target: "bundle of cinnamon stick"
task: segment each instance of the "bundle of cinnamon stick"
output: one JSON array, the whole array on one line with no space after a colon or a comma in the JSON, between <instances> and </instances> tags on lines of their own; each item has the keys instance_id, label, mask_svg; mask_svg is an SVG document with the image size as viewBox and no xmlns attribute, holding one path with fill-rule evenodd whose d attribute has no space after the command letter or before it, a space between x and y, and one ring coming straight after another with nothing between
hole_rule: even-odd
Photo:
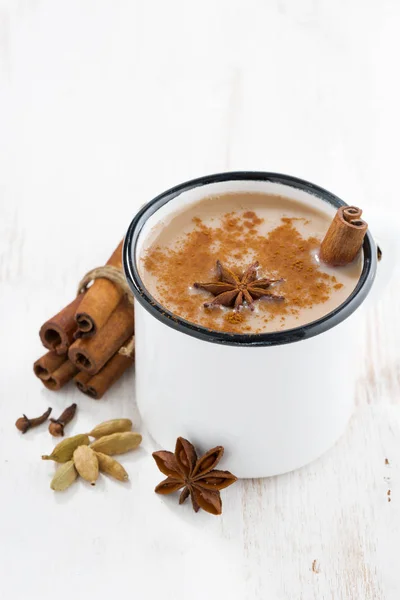
<instances>
[{"instance_id":1,"label":"bundle of cinnamon stick","mask_svg":"<svg viewBox=\"0 0 400 600\"><path fill-rule=\"evenodd\" d=\"M121 286L106 278L97 278L88 290L82 292L68 305L57 314L42 325L39 333L42 343L49 351L34 363L34 373L49 390L58 390L73 379L79 390L95 399L100 399L104 394L134 362L134 308ZM122 241L105 264L122 270Z\"/></svg>"}]
</instances>

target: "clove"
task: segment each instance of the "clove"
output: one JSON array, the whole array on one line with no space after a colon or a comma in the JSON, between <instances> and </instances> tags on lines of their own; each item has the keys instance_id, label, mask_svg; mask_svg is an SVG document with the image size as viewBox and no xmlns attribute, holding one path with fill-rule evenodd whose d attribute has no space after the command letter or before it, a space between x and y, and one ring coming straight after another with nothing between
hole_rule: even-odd
<instances>
[{"instance_id":1,"label":"clove","mask_svg":"<svg viewBox=\"0 0 400 600\"><path fill-rule=\"evenodd\" d=\"M56 437L59 436L64 436L64 428L73 418L76 412L77 406L75 402L74 404L65 409L58 419L50 419L51 422L49 426L49 431L51 435Z\"/></svg>"},{"instance_id":2,"label":"clove","mask_svg":"<svg viewBox=\"0 0 400 600\"><path fill-rule=\"evenodd\" d=\"M25 434L29 429L37 426L45 422L48 418L52 411L52 408L49 407L45 413L39 417L30 419L25 415L17 420L15 424L18 430Z\"/></svg>"}]
</instances>

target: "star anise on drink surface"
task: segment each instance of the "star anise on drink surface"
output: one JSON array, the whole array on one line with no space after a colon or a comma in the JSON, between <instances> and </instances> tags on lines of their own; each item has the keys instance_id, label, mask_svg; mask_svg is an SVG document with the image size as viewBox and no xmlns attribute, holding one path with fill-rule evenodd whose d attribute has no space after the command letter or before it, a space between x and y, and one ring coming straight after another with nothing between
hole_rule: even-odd
<instances>
[{"instance_id":1,"label":"star anise on drink surface","mask_svg":"<svg viewBox=\"0 0 400 600\"><path fill-rule=\"evenodd\" d=\"M246 268L240 277L231 270L226 267L218 260L216 264L217 274L219 281L206 283L194 283L194 287L203 289L213 294L215 297L213 301L204 303L204 308L211 308L217 306L233 306L235 310L243 306L245 302L252 309L255 301L261 298L268 298L276 300L284 300L283 296L273 294L268 291L272 284L282 282L282 279L273 279L265 278L257 279L257 270L259 263L255 262Z\"/></svg>"},{"instance_id":2,"label":"star anise on drink surface","mask_svg":"<svg viewBox=\"0 0 400 600\"><path fill-rule=\"evenodd\" d=\"M234 483L238 479L228 471L218 470L214 468L222 458L224 451L223 446L217 446L198 458L194 446L186 439L179 437L176 442L175 453L167 451L159 451L152 453L159 470L168 477L156 486L155 492L164 495L183 489L180 495L179 504L183 503L190 495L195 513L201 508L211 514L218 515L222 513L222 503L219 491Z\"/></svg>"}]
</instances>

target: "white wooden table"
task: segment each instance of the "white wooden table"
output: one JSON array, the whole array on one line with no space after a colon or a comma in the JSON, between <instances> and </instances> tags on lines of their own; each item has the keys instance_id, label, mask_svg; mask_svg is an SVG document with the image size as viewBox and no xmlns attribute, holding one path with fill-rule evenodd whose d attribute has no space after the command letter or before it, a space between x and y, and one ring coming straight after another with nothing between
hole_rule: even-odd
<instances>
[{"instance_id":1,"label":"white wooden table","mask_svg":"<svg viewBox=\"0 0 400 600\"><path fill-rule=\"evenodd\" d=\"M171 185L212 171L257 169L286 172L314 181L366 209L378 203L392 221L399 205L398 178L400 92L398 74L400 5L392 0L274 0L133 1L125 0L11 0L0 2L0 584L0 597L6 600L96 598L277 600L398 600L400 593L400 349L400 285L397 277L364 317L363 375L358 382L355 414L343 439L320 460L296 472L270 479L241 482L223 493L224 512L221 518L192 513L189 504L178 508L175 497L163 499L152 492L161 477L150 456L154 448L134 408L132 373L117 384L104 400L97 403L70 388L57 394L46 391L33 376L31 364L42 352L37 333L41 323L72 299L79 276L105 259L124 232L138 206ZM67 432L78 433L107 418L131 415L144 435L143 447L122 460L130 473L129 486L103 478L94 490L80 482L68 492L57 495L48 489L53 467L39 458L53 446L46 430L32 430L22 438L13 423L24 411L33 417L53 405L56 415L73 400L79 403L79 415Z\"/></svg>"}]
</instances>

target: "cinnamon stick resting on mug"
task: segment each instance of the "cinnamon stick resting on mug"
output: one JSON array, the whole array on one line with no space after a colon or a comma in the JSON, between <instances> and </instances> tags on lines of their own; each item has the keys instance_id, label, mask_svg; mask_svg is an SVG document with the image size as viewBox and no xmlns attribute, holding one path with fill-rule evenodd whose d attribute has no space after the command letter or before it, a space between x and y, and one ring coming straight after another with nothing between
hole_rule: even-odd
<instances>
[{"instance_id":1,"label":"cinnamon stick resting on mug","mask_svg":"<svg viewBox=\"0 0 400 600\"><path fill-rule=\"evenodd\" d=\"M320 257L322 261L331 266L343 266L352 262L355 258L363 245L363 241L367 231L368 225L361 218L362 210L354 206L342 206L338 210L321 244L320 253Z\"/></svg>"},{"instance_id":2,"label":"cinnamon stick resting on mug","mask_svg":"<svg viewBox=\"0 0 400 600\"><path fill-rule=\"evenodd\" d=\"M84 299L80 304L78 309L75 314L75 319L77 327L75 338L92 336L102 328L118 305L124 293L122 289L111 281L104 278L100 278L95 281L87 291ZM122 269L122 251L123 241L121 241L106 264L117 268Z\"/></svg>"},{"instance_id":3,"label":"cinnamon stick resting on mug","mask_svg":"<svg viewBox=\"0 0 400 600\"><path fill-rule=\"evenodd\" d=\"M105 393L122 375L127 369L133 366L134 360L134 335L128 341L103 367L95 376L82 371L75 376L74 381L78 389L83 393L96 400L100 400Z\"/></svg>"},{"instance_id":4,"label":"cinnamon stick resting on mug","mask_svg":"<svg viewBox=\"0 0 400 600\"><path fill-rule=\"evenodd\" d=\"M120 302L108 320L93 337L80 338L71 345L69 351L69 359L75 364L78 369L86 372L92 375L97 374L105 364L121 347L134 333L134 307L125 296Z\"/></svg>"},{"instance_id":5,"label":"cinnamon stick resting on mug","mask_svg":"<svg viewBox=\"0 0 400 600\"><path fill-rule=\"evenodd\" d=\"M66 354L60 355L53 351L50 351L44 355L34 363L34 373L42 382L45 387L55 391L60 389L67 383L77 374L78 370L71 362Z\"/></svg>"},{"instance_id":6,"label":"cinnamon stick resting on mug","mask_svg":"<svg viewBox=\"0 0 400 600\"><path fill-rule=\"evenodd\" d=\"M43 345L47 348L56 352L61 355L66 353L70 345L74 340L74 334L77 329L77 325L75 321L75 314L83 298L83 293L78 296L68 305L57 314L43 324L40 330L39 335Z\"/></svg>"}]
</instances>

